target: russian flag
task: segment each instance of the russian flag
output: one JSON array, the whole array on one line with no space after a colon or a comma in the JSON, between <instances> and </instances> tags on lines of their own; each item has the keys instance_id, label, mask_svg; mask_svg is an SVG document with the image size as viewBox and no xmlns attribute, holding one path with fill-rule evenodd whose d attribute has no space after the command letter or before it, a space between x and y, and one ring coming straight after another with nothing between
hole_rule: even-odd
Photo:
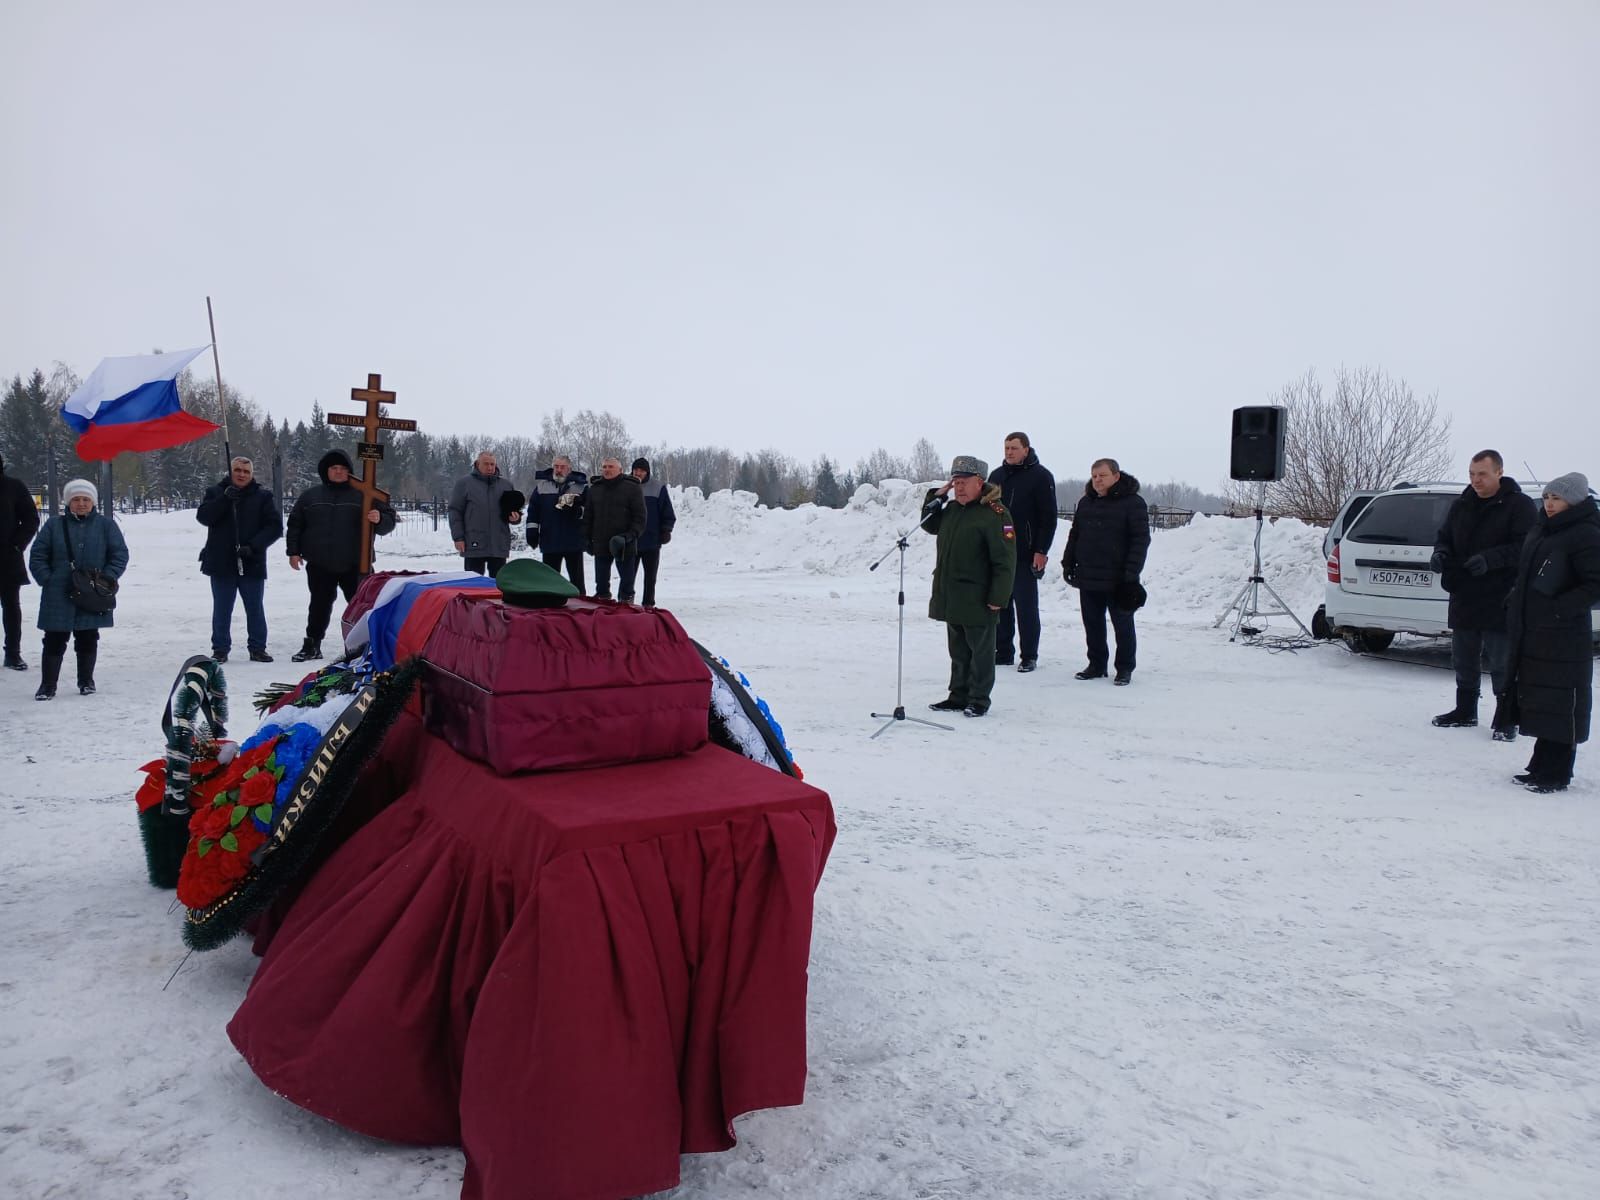
<instances>
[{"instance_id":1,"label":"russian flag","mask_svg":"<svg viewBox=\"0 0 1600 1200\"><path fill-rule=\"evenodd\" d=\"M148 451L183 445L221 427L184 411L179 402L176 378L188 363L208 348L204 347L146 356L106 357L61 408L62 417L79 434L75 454L84 461L109 460L119 453Z\"/></svg>"}]
</instances>

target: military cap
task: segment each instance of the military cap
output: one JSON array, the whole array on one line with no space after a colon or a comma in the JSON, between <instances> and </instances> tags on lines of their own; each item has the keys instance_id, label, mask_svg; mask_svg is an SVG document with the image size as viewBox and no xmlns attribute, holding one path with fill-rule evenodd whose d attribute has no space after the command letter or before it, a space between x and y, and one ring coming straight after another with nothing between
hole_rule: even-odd
<instances>
[{"instance_id":1,"label":"military cap","mask_svg":"<svg viewBox=\"0 0 1600 1200\"><path fill-rule=\"evenodd\" d=\"M564 605L567 599L580 594L578 588L550 566L531 558L518 558L505 563L495 576L495 581L501 592L505 603L520 607L559 607Z\"/></svg>"},{"instance_id":2,"label":"military cap","mask_svg":"<svg viewBox=\"0 0 1600 1200\"><path fill-rule=\"evenodd\" d=\"M988 474L988 465L982 460L972 455L957 455L953 461L950 472L952 477L971 475L987 478Z\"/></svg>"}]
</instances>

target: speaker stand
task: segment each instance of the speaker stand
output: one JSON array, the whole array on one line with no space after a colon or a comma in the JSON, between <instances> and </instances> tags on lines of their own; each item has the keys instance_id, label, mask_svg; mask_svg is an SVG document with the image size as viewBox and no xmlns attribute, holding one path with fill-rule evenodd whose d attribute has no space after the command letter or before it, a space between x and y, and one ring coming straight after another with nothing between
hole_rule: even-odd
<instances>
[{"instance_id":1,"label":"speaker stand","mask_svg":"<svg viewBox=\"0 0 1600 1200\"><path fill-rule=\"evenodd\" d=\"M1289 616L1308 639L1313 637L1310 631L1263 576L1261 558L1261 540L1264 521L1263 508L1266 482L1258 482L1256 495L1253 570L1231 603L1219 615L1212 628L1219 628L1232 613L1234 617L1229 642L1236 641L1242 631L1248 636L1256 636L1261 630L1245 627L1245 620L1256 617ZM1261 593L1264 589L1277 608L1261 608Z\"/></svg>"}]
</instances>

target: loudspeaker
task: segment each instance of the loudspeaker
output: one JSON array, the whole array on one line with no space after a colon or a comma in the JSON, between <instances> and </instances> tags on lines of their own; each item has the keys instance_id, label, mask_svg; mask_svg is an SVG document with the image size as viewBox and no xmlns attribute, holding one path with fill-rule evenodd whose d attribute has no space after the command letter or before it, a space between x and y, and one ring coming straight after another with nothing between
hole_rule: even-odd
<instances>
[{"instance_id":1,"label":"loudspeaker","mask_svg":"<svg viewBox=\"0 0 1600 1200\"><path fill-rule=\"evenodd\" d=\"M1279 481L1284 476L1287 410L1280 406L1245 406L1233 410L1230 476L1235 481Z\"/></svg>"}]
</instances>

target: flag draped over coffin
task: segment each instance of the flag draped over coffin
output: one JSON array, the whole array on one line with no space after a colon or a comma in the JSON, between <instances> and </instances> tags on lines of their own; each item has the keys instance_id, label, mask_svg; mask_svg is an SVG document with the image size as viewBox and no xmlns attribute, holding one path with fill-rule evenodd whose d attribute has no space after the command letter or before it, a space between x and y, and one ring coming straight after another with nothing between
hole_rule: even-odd
<instances>
[{"instance_id":1,"label":"flag draped over coffin","mask_svg":"<svg viewBox=\"0 0 1600 1200\"><path fill-rule=\"evenodd\" d=\"M157 450L181 445L217 430L220 426L184 411L179 402L176 379L185 366L207 348L203 347L146 356L113 357L104 359L61 408L62 417L78 434L76 456L86 461L109 460L119 453Z\"/></svg>"}]
</instances>

